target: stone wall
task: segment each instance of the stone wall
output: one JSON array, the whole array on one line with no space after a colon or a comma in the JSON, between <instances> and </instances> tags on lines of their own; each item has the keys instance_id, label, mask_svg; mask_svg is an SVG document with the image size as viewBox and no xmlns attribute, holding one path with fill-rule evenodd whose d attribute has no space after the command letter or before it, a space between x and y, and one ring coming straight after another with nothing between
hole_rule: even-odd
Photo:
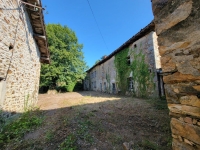
<instances>
[{"instance_id":1,"label":"stone wall","mask_svg":"<svg viewBox=\"0 0 200 150\"><path fill-rule=\"evenodd\" d=\"M141 52L145 57L145 63L148 65L149 73L154 75L151 88L148 88L148 92L149 96L153 97L157 97L159 96L158 91L159 85L158 87L157 70L160 66L160 57L158 52L157 39L156 33L154 31L150 31L152 32L147 33L137 40L136 40L128 45L127 46L129 49L129 53L128 51L127 57L130 56L130 63L132 63L135 57L135 54L137 54ZM84 89L87 90L91 90L104 92L111 93L118 93L118 91L123 90L118 87L119 81L117 77L116 69L115 62L114 64L116 54L111 57L107 60L106 61L102 60L103 62L97 65L91 69L88 73L84 83ZM138 86L139 85L137 82L133 82L134 90L136 94L136 96L141 96L137 93L140 93ZM128 73L128 74L125 81L121 81L126 85L128 81L128 78L132 77L133 71L132 73L130 69L125 71ZM129 88L130 85L127 85L126 90L127 90L126 94L129 95L133 94L133 90L132 93ZM155 90L154 87L154 83L155 85ZM128 62L126 65L128 66ZM156 60L155 58L156 55Z\"/></svg>"},{"instance_id":2,"label":"stone wall","mask_svg":"<svg viewBox=\"0 0 200 150\"><path fill-rule=\"evenodd\" d=\"M114 60L115 58L113 55L113 57L101 64L97 66L90 71L87 76L89 77L89 81L84 81L91 84L89 89L91 90L104 92L113 93L112 89L112 85L115 84L116 84L116 72L114 64Z\"/></svg>"},{"instance_id":3,"label":"stone wall","mask_svg":"<svg viewBox=\"0 0 200 150\"><path fill-rule=\"evenodd\" d=\"M17 0L0 0L0 78L6 78L6 80L1 80L0 83L0 106L3 111L9 115L21 112L28 108L29 106L33 106L37 101L38 97L38 93L40 70L40 53L35 41L33 37L33 33L32 28L28 15L23 7L19 5Z\"/></svg>"},{"instance_id":4,"label":"stone wall","mask_svg":"<svg viewBox=\"0 0 200 150\"><path fill-rule=\"evenodd\" d=\"M155 84L155 90L153 86L151 87L153 88L148 88L148 92L150 97L158 97L158 87L157 70L158 68L156 67L160 67L160 57L154 57L159 55L158 53L157 38L156 33L153 31L149 33L133 43L129 46L130 51L129 51L131 62L133 62L135 56L134 52L135 53L137 54L141 52L145 57L145 62L148 66L149 69L149 73L154 75L153 78L152 84ZM138 85L139 85L136 81L134 87L136 95L137 96L139 96L140 91L138 89ZM129 77L132 77L132 72L131 72Z\"/></svg>"},{"instance_id":5,"label":"stone wall","mask_svg":"<svg viewBox=\"0 0 200 150\"><path fill-rule=\"evenodd\" d=\"M171 125L173 141L172 146L174 150L179 150L188 149L186 150L200 149L200 0L152 0L153 11L155 19L156 32L158 36L158 40L159 50L161 57L161 63L163 70L164 74L165 90L171 117Z\"/></svg>"}]
</instances>

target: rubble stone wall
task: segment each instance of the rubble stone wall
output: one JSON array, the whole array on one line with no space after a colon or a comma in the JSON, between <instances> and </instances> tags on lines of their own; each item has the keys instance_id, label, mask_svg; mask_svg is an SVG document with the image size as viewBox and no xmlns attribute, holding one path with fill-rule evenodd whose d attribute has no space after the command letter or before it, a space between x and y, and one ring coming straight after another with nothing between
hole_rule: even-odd
<instances>
[{"instance_id":1,"label":"rubble stone wall","mask_svg":"<svg viewBox=\"0 0 200 150\"><path fill-rule=\"evenodd\" d=\"M6 78L6 80L0 80L0 104L1 110L9 115L21 112L25 109L36 104L38 97L38 93L40 70L40 53L33 36L32 26L31 26L28 15L23 7L19 5L17 0L0 0L0 78Z\"/></svg>"},{"instance_id":2,"label":"rubble stone wall","mask_svg":"<svg viewBox=\"0 0 200 150\"><path fill-rule=\"evenodd\" d=\"M161 57L161 63L163 71L165 75L164 77L165 89L168 105L170 111L172 135L173 139L172 146L174 150L193 149L200 149L200 0L152 0L152 6L155 19L156 32L158 36L158 40L159 50Z\"/></svg>"}]
</instances>

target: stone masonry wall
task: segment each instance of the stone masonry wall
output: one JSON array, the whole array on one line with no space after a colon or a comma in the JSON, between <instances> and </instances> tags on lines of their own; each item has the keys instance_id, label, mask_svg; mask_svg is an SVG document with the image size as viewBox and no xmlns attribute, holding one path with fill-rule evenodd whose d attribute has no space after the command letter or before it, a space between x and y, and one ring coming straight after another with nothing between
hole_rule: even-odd
<instances>
[{"instance_id":1,"label":"stone masonry wall","mask_svg":"<svg viewBox=\"0 0 200 150\"><path fill-rule=\"evenodd\" d=\"M158 97L158 88L157 71L156 69L160 68L160 58L158 53L156 53L156 56L159 56L155 60L155 53L153 53L158 51L156 32L152 31L141 38L137 40L128 46L129 50L128 54L130 57L130 61L133 62L134 58L134 54L137 54L141 52L145 55L145 63L148 64L148 68L150 72L154 74L153 83L154 85L155 83L155 90L153 86L151 87L153 88L148 88L148 90L149 96L156 97ZM117 93L121 90L118 86L118 82L119 82L117 78L115 65L114 60L115 62L115 56L112 57L101 64L94 67L88 74L85 80L84 87L85 85L85 90L90 90L106 92L111 93ZM138 84L137 82L132 86L134 86L135 92L138 97L140 92L138 88ZM130 75L127 76L127 79L132 76L133 72L129 70L126 72L130 71ZM129 95L131 94L129 90L127 84L127 92L125 92ZM126 80L122 82L127 82L127 80Z\"/></svg>"},{"instance_id":2,"label":"stone masonry wall","mask_svg":"<svg viewBox=\"0 0 200 150\"><path fill-rule=\"evenodd\" d=\"M171 120L171 125L173 141L172 146L174 150L186 150L200 149L200 0L152 0L153 11L155 18L156 32L158 36L158 40L159 50L161 57L161 63L163 70L165 74L164 78L166 95L170 112Z\"/></svg>"},{"instance_id":3,"label":"stone masonry wall","mask_svg":"<svg viewBox=\"0 0 200 150\"><path fill-rule=\"evenodd\" d=\"M6 81L0 81L0 87L7 90L4 97L4 93L0 90L0 99L1 101L0 106L3 111L8 114L13 114L21 112L28 108L29 106L33 106L37 101L38 97L38 93L40 70L40 53L35 41L33 37L33 33L31 25L29 20L28 15L23 7L19 5L17 0L0 0L0 77L4 79L7 75Z\"/></svg>"},{"instance_id":4,"label":"stone masonry wall","mask_svg":"<svg viewBox=\"0 0 200 150\"><path fill-rule=\"evenodd\" d=\"M134 53L138 54L138 53L142 52L143 55L145 55L145 63L148 64L149 71L154 74L153 81L153 82L155 85L155 90L154 87L148 89L149 96L154 97L158 97L158 89L157 70L156 66L159 66L160 62L160 57L155 58L155 54L156 51L158 51L157 42L157 38L156 33L152 31L133 43L129 46L130 51L129 51L131 62L134 60ZM140 96L137 94L141 91L138 90L138 83L135 83L134 88L135 88L136 96ZM132 71L130 75L129 77L132 77ZM133 47L137 46L136 47L136 48ZM135 52L134 50L135 48ZM158 54L156 53L157 54L156 57Z\"/></svg>"},{"instance_id":5,"label":"stone masonry wall","mask_svg":"<svg viewBox=\"0 0 200 150\"><path fill-rule=\"evenodd\" d=\"M116 84L116 72L114 62L115 57L114 56L108 60L100 65L96 66L95 68L90 71L90 78L91 86L91 90L112 93L112 84ZM95 87L94 85L95 82ZM92 73L92 77L91 75Z\"/></svg>"}]
</instances>

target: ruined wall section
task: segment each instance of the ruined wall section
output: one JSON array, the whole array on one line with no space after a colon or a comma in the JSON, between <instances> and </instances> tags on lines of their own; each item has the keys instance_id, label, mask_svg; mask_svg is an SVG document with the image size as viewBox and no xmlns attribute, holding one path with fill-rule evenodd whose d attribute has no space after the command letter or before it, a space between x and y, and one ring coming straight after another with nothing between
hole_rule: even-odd
<instances>
[{"instance_id":1,"label":"ruined wall section","mask_svg":"<svg viewBox=\"0 0 200 150\"><path fill-rule=\"evenodd\" d=\"M38 92L40 72L40 53L35 41L33 37L33 33L31 25L29 21L28 15L23 7L18 4L15 0L12 1L8 0L1 0L0 5L0 50L0 77L3 78L7 77L5 83L6 91L5 96L6 97L2 98L3 93L1 93L1 101L0 106L3 111L9 113L7 114L13 113L12 114L24 111L24 109L35 104L38 98ZM0 83L3 86L3 79Z\"/></svg>"},{"instance_id":2,"label":"ruined wall section","mask_svg":"<svg viewBox=\"0 0 200 150\"><path fill-rule=\"evenodd\" d=\"M191 149L200 149L200 38L200 4L199 0L178 0L174 1L170 0L152 0L153 4L153 10L155 18L156 32L158 36L158 40L159 50L161 57L161 63L163 70L164 74L165 90L171 117L171 125L173 140L172 146L174 150Z\"/></svg>"}]
</instances>

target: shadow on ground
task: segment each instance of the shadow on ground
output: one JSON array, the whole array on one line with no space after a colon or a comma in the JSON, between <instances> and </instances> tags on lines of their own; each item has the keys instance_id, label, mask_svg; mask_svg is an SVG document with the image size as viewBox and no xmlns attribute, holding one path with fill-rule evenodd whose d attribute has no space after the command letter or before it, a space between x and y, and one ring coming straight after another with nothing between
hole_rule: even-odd
<instances>
[{"instance_id":1,"label":"shadow on ground","mask_svg":"<svg viewBox=\"0 0 200 150\"><path fill-rule=\"evenodd\" d=\"M42 116L43 120L40 126L26 133L21 137L17 139L10 139L10 143L4 144L4 149L38 149L49 150L62 149L71 150L75 149L84 150L114 150L112 149L123 150L123 143L127 142L130 148L135 149L171 149L171 136L169 122L168 109L162 110L155 109L149 99L148 100L126 97L121 97L104 93L87 91L86 92L58 94L54 95L40 94L38 104L40 107L38 117Z\"/></svg>"}]
</instances>

